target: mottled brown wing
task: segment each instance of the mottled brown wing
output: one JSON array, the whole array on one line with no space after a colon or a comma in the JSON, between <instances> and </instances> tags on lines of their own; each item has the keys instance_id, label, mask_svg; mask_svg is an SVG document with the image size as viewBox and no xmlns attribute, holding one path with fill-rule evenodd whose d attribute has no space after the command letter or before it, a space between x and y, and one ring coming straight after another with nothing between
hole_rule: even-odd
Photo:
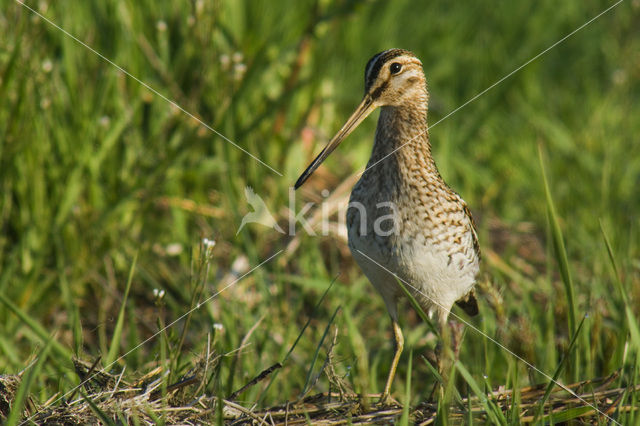
<instances>
[{"instance_id":1,"label":"mottled brown wing","mask_svg":"<svg viewBox=\"0 0 640 426\"><path fill-rule=\"evenodd\" d=\"M475 294L475 290L472 289L468 294L455 303L462 308L469 316L474 316L479 313L477 301ZM478 257L479 261L481 257L481 253L477 236L476 226L472 215L467 205L463 201L463 207L465 213L469 219L471 225L471 229L473 238L473 242L474 250Z\"/></svg>"},{"instance_id":2,"label":"mottled brown wing","mask_svg":"<svg viewBox=\"0 0 640 426\"><path fill-rule=\"evenodd\" d=\"M471 225L471 229L473 237L473 241L474 249L477 255L479 261L481 258L481 253L478 240L475 222L471 213L467 205L463 201L463 206L465 214L466 214L469 219Z\"/></svg>"}]
</instances>

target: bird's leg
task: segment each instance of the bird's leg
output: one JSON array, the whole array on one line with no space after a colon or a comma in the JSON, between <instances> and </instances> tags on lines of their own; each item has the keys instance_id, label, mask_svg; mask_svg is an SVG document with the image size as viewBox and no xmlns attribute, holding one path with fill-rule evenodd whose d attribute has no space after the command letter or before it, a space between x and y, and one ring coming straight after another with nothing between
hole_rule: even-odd
<instances>
[{"instance_id":1,"label":"bird's leg","mask_svg":"<svg viewBox=\"0 0 640 426\"><path fill-rule=\"evenodd\" d=\"M443 385L445 385L449 375L449 371L452 365L452 359L453 357L451 343L451 333L447 322L448 312L440 315L439 320L439 325L441 341L439 343L436 347L437 365L438 370L443 380Z\"/></svg>"},{"instance_id":2,"label":"bird's leg","mask_svg":"<svg viewBox=\"0 0 640 426\"><path fill-rule=\"evenodd\" d=\"M451 342L451 331L448 326L447 320L448 312L440 312L438 316L438 322L439 338L434 351L429 359L432 365L436 368L441 380L437 380L431 392L429 399L432 401L437 394L439 398L444 396L444 390L448 381L450 369L451 369L453 357Z\"/></svg>"},{"instance_id":3,"label":"bird's leg","mask_svg":"<svg viewBox=\"0 0 640 426\"><path fill-rule=\"evenodd\" d=\"M389 373L385 387L383 393L381 397L381 402L386 403L390 402L390 391L400 357L403 350L404 344L404 339L402 331L396 318L392 318L392 323L394 334L395 352Z\"/></svg>"},{"instance_id":4,"label":"bird's leg","mask_svg":"<svg viewBox=\"0 0 640 426\"><path fill-rule=\"evenodd\" d=\"M452 321L450 324L450 328L452 332L452 350L453 360L455 361L459 360L459 356L461 348L461 345L464 334L464 325L458 322Z\"/></svg>"}]
</instances>

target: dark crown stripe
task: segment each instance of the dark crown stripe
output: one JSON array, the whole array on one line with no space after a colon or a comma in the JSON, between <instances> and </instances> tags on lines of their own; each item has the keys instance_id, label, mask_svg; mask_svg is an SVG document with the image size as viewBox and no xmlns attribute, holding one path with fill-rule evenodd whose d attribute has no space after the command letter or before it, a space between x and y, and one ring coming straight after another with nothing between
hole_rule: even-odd
<instances>
[{"instance_id":1,"label":"dark crown stripe","mask_svg":"<svg viewBox=\"0 0 640 426\"><path fill-rule=\"evenodd\" d=\"M371 69L374 64L379 56L385 53L386 52L380 52L372 57L367 63L366 67L365 68L365 85L368 86L370 81Z\"/></svg>"},{"instance_id":2,"label":"dark crown stripe","mask_svg":"<svg viewBox=\"0 0 640 426\"><path fill-rule=\"evenodd\" d=\"M391 49L384 51L377 54L370 59L365 68L365 90L371 87L371 86L376 79L383 65L390 60L399 56L405 55L414 56L411 52L401 49Z\"/></svg>"}]
</instances>

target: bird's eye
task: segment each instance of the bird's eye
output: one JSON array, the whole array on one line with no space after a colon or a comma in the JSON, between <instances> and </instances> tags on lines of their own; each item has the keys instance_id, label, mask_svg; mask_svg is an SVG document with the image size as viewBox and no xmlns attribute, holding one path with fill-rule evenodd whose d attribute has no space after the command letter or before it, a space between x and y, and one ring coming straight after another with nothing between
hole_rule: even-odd
<instances>
[{"instance_id":1,"label":"bird's eye","mask_svg":"<svg viewBox=\"0 0 640 426\"><path fill-rule=\"evenodd\" d=\"M391 64L390 69L391 74L395 74L399 73L402 69L402 64L395 62Z\"/></svg>"}]
</instances>

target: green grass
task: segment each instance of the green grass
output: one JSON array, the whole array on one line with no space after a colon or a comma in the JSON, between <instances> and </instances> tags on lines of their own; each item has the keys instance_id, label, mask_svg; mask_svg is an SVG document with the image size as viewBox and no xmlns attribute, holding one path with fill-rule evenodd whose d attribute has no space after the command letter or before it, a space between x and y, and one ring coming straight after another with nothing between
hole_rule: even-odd
<instances>
[{"instance_id":1,"label":"green grass","mask_svg":"<svg viewBox=\"0 0 640 426\"><path fill-rule=\"evenodd\" d=\"M98 2L26 2L48 18L281 173L272 172L12 0L0 5L0 272L0 374L14 374L29 366L25 388L40 403L79 384L70 355L92 360L101 355L109 369L133 379L160 365L171 367L173 381L186 373L207 349L221 356L202 392L225 397L276 362L284 362L273 382L264 381L242 393L242 403L268 406L329 389L328 379L317 373L331 345L328 331L337 326L336 371L358 393L381 392L393 353L392 332L384 304L351 259L338 236L312 237L301 233L300 246L285 262L283 253L229 287L232 269L245 262L236 278L287 246L288 237L259 225L249 225L236 235L242 216L250 210L243 189L251 185L281 221L286 215L290 185L361 99L364 64L374 53L393 46L413 50L424 64L430 91L430 124L438 120L612 4L606 1L564 2L449 2L305 1L287 5L280 2L127 2L107 0ZM563 384L620 371L619 386L639 383L640 334L636 320L640 314L640 119L640 38L637 33L640 4L626 1L429 131L436 159L444 179L468 202L475 214L484 256L479 318L471 320L475 326L550 376L557 371ZM473 330L467 330L457 367L459 394L482 392L483 382L512 389L549 381ZM405 302L402 321L406 343L394 387L395 398L416 404L427 399L435 380L422 355L435 344L429 328ZM324 173L295 195L298 209L366 164L376 120L370 117L332 156ZM485 401L491 419L515 422L512 413L496 413L490 400ZM197 305L197 310L143 345L138 345ZM203 260L202 238L216 239L216 248ZM615 413L619 422L639 424L639 414ZM622 403L639 405L638 396L630 393ZM161 302L152 295L155 288L166 291ZM576 336L577 321L586 315L580 334Z\"/></svg>"}]
</instances>

